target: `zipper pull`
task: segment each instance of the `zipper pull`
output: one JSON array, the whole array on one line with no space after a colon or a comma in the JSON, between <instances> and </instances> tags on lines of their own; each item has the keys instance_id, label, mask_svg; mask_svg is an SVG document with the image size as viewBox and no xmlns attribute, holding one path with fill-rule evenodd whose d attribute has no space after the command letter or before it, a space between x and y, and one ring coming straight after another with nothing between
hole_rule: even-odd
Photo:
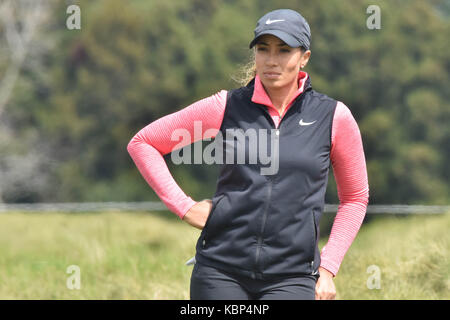
<instances>
[{"instance_id":1,"label":"zipper pull","mask_svg":"<svg viewBox=\"0 0 450 320\"><path fill-rule=\"evenodd\" d=\"M312 273L310 274L314 275L318 274L318 269L316 272L314 269L314 261L311 261L311 265Z\"/></svg>"}]
</instances>

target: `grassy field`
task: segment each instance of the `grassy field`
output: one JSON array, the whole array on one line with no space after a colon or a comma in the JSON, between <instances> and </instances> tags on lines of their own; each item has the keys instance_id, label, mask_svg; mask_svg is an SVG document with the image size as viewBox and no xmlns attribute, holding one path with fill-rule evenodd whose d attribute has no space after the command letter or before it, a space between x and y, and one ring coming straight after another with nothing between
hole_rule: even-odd
<instances>
[{"instance_id":1,"label":"grassy field","mask_svg":"<svg viewBox=\"0 0 450 320\"><path fill-rule=\"evenodd\" d=\"M189 284L192 267L183 265L195 252L195 243L200 231L179 220L162 218L148 213L105 212L100 214L24 213L12 213L0 214L0 299L189 299ZM335 279L338 299L450 299L450 293L450 234L450 214L437 216L394 217L388 216L378 218L369 224L364 224L347 254ZM66 271L73 264L80 268L81 289L68 289L66 282L72 275ZM372 274L367 268L372 265L379 268L380 289L369 289L367 283ZM319 247L326 243L324 238Z\"/></svg>"}]
</instances>

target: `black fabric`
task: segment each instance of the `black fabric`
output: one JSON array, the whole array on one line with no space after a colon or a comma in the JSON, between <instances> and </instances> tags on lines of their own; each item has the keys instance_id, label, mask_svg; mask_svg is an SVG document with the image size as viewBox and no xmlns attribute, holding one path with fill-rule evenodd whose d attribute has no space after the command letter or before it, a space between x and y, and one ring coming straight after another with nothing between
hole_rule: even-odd
<instances>
[{"instance_id":1,"label":"black fabric","mask_svg":"<svg viewBox=\"0 0 450 320\"><path fill-rule=\"evenodd\" d=\"M215 142L223 148L223 159L215 193L212 199L212 210L196 244L196 260L206 265L254 279L271 279L317 273L320 262L320 254L318 246L320 217L323 211L330 164L331 134L332 122L337 101L312 90L311 82L308 76L303 93L299 95L283 117L277 130L266 106L253 103L251 99L254 88L254 80L244 87L228 91L226 107L220 133L223 139ZM270 143L279 144L278 170L273 174L263 174L263 170L274 165L265 163L258 159L257 163L250 163L249 159L255 151L248 143L236 142L234 138L227 139L227 130L241 129L243 133L253 130L267 132L268 150L262 152L272 156L275 149ZM235 162L226 164L227 144L234 153ZM245 151L245 164L238 164L236 155L239 148ZM258 137L257 150L259 154L259 143L264 137Z\"/></svg>"},{"instance_id":2,"label":"black fabric","mask_svg":"<svg viewBox=\"0 0 450 320\"><path fill-rule=\"evenodd\" d=\"M275 280L258 280L232 274L225 271L204 265L197 262L194 266L191 277L190 290L190 299L193 300L315 300L315 287L319 276L308 275L284 278Z\"/></svg>"},{"instance_id":3,"label":"black fabric","mask_svg":"<svg viewBox=\"0 0 450 320\"><path fill-rule=\"evenodd\" d=\"M254 30L254 38L249 45L251 49L256 43L259 37L265 34L271 34L279 38L291 47L299 47L301 46L307 49L310 49L311 34L310 27L305 19L300 13L290 9L278 9L270 12L261 17L258 21L255 29Z\"/></svg>"}]
</instances>

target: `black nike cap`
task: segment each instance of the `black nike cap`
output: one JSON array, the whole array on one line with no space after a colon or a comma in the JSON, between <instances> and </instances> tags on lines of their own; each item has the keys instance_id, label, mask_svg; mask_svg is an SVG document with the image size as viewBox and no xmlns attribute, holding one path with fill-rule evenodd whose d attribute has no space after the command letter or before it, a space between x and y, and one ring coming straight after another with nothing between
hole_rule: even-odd
<instances>
[{"instance_id":1,"label":"black nike cap","mask_svg":"<svg viewBox=\"0 0 450 320\"><path fill-rule=\"evenodd\" d=\"M257 38L266 34L270 34L279 38L291 47L303 47L308 50L310 47L311 34L309 25L301 14L291 9L277 9L266 14L259 19L254 30L254 37L249 46L251 49L257 42Z\"/></svg>"}]
</instances>

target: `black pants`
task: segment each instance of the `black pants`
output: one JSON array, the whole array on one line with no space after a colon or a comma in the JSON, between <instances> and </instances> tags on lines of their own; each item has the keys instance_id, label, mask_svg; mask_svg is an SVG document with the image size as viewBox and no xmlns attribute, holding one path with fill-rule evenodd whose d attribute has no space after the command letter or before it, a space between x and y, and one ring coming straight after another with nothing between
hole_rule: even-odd
<instances>
[{"instance_id":1,"label":"black pants","mask_svg":"<svg viewBox=\"0 0 450 320\"><path fill-rule=\"evenodd\" d=\"M259 280L236 275L202 264L197 261L193 268L190 285L190 299L193 300L315 300L315 285L320 275L308 275L272 280Z\"/></svg>"}]
</instances>

